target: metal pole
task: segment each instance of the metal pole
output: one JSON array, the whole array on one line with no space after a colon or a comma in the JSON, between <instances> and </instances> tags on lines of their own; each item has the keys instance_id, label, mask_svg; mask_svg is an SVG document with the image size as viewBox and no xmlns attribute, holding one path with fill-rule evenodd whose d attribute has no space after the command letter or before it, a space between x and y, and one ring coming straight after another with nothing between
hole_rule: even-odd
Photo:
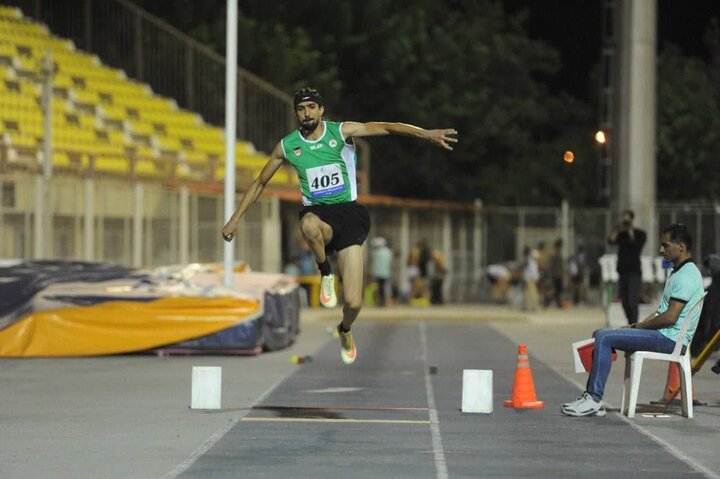
<instances>
[{"instance_id":1,"label":"metal pole","mask_svg":"<svg viewBox=\"0 0 720 479\"><path fill-rule=\"evenodd\" d=\"M179 252L180 264L186 265L189 261L189 238L190 234L189 229L189 191L186 185L180 188L179 215Z\"/></svg>"},{"instance_id":2,"label":"metal pole","mask_svg":"<svg viewBox=\"0 0 720 479\"><path fill-rule=\"evenodd\" d=\"M399 254L400 252L399 261L399 284L404 286L407 279L407 262L411 248L410 241L410 220L408 208L402 208L400 214L400 235Z\"/></svg>"},{"instance_id":3,"label":"metal pole","mask_svg":"<svg viewBox=\"0 0 720 479\"><path fill-rule=\"evenodd\" d=\"M225 113L225 157L224 211L225 221L229 220L234 211L235 205L235 153L236 131L237 57L237 39L238 5L237 0L227 0L226 53L226 90ZM232 287L234 256L234 245L230 242L224 242L224 283L226 287Z\"/></svg>"},{"instance_id":4,"label":"metal pole","mask_svg":"<svg viewBox=\"0 0 720 479\"><path fill-rule=\"evenodd\" d=\"M43 83L42 102L44 118L44 130L43 147L44 159L43 172L45 179L49 180L52 176L52 93L53 71L52 52L49 48L44 55L42 62L44 82Z\"/></svg>"},{"instance_id":5,"label":"metal pole","mask_svg":"<svg viewBox=\"0 0 720 479\"><path fill-rule=\"evenodd\" d=\"M135 25L134 36L135 70L135 75L138 80L143 80L144 71L143 66L143 56L142 23L142 18L139 13L135 12L134 25Z\"/></svg>"},{"instance_id":6,"label":"metal pole","mask_svg":"<svg viewBox=\"0 0 720 479\"><path fill-rule=\"evenodd\" d=\"M34 240L33 255L35 259L41 259L45 254L45 241L44 220L46 207L45 202L45 183L43 175L35 175L35 209L33 219Z\"/></svg>"},{"instance_id":7,"label":"metal pole","mask_svg":"<svg viewBox=\"0 0 720 479\"><path fill-rule=\"evenodd\" d=\"M481 199L476 199L474 203L473 238L473 276L474 292L478 292L482 275L482 270L484 265L482 259L483 237L483 220L482 213L483 203Z\"/></svg>"},{"instance_id":8,"label":"metal pole","mask_svg":"<svg viewBox=\"0 0 720 479\"><path fill-rule=\"evenodd\" d=\"M134 200L133 223L133 239L132 244L133 266L137 268L142 267L143 247L143 224L144 188L142 183L136 182L134 186Z\"/></svg>"},{"instance_id":9,"label":"metal pole","mask_svg":"<svg viewBox=\"0 0 720 479\"><path fill-rule=\"evenodd\" d=\"M570 214L569 205L568 201L564 199L561 204L561 238L563 243L561 253L563 259L565 260L569 257L570 243L569 245L570 235L570 219L569 221Z\"/></svg>"},{"instance_id":10,"label":"metal pole","mask_svg":"<svg viewBox=\"0 0 720 479\"><path fill-rule=\"evenodd\" d=\"M194 57L193 46L190 42L186 42L185 71L185 102L186 106L189 110L193 110L195 108L194 95Z\"/></svg>"},{"instance_id":11,"label":"metal pole","mask_svg":"<svg viewBox=\"0 0 720 479\"><path fill-rule=\"evenodd\" d=\"M449 211L444 211L442 219L442 252L446 260L446 265L449 270L443 285L442 297L446 300L457 300L457 298L448 298L448 294L454 284L456 284L457 278L454 276L458 273L454 269L452 263L452 219Z\"/></svg>"},{"instance_id":12,"label":"metal pole","mask_svg":"<svg viewBox=\"0 0 720 479\"><path fill-rule=\"evenodd\" d=\"M94 192L95 187L93 178L85 178L84 183L84 257L86 261L94 261L95 242L94 241L95 237L94 206L95 203Z\"/></svg>"},{"instance_id":13,"label":"metal pole","mask_svg":"<svg viewBox=\"0 0 720 479\"><path fill-rule=\"evenodd\" d=\"M85 0L84 5L84 31L85 49L88 51L92 51L92 0Z\"/></svg>"},{"instance_id":14,"label":"metal pole","mask_svg":"<svg viewBox=\"0 0 720 479\"><path fill-rule=\"evenodd\" d=\"M43 159L43 174L36 177L35 194L36 206L34 220L34 257L38 259L48 255L48 246L51 233L50 216L50 205L49 190L51 183L52 173L52 80L53 66L51 52L48 48L42 60L43 82L41 101L44 116Z\"/></svg>"}]
</instances>

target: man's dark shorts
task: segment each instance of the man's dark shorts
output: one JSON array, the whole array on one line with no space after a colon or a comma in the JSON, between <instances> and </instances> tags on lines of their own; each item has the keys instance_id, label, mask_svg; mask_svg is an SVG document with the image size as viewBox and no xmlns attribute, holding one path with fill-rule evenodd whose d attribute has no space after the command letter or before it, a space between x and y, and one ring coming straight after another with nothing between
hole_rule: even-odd
<instances>
[{"instance_id":1,"label":"man's dark shorts","mask_svg":"<svg viewBox=\"0 0 720 479\"><path fill-rule=\"evenodd\" d=\"M326 254L330 255L341 250L353 245L362 245L368 235L370 227L370 220L367 208L353 201L349 202L327 205L318 205L306 206L301 209L299 213L299 219L302 219L305 214L312 213L318 216L321 220L329 225L333 231L333 235L331 241L325 247Z\"/></svg>"}]
</instances>

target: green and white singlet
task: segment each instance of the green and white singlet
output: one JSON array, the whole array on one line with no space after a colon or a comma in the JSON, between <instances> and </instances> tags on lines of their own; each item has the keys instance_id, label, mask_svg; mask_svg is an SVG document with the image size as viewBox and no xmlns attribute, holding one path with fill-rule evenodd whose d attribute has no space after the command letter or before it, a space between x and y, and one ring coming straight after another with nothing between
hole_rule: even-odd
<instances>
[{"instance_id":1,"label":"green and white singlet","mask_svg":"<svg viewBox=\"0 0 720 479\"><path fill-rule=\"evenodd\" d=\"M323 121L323 134L318 140L306 140L297 129L281 140L281 148L286 159L295 169L299 178L302 201L305 206L334 204L355 201L357 197L356 170L356 149L354 144L347 144L341 132L342 122Z\"/></svg>"}]
</instances>

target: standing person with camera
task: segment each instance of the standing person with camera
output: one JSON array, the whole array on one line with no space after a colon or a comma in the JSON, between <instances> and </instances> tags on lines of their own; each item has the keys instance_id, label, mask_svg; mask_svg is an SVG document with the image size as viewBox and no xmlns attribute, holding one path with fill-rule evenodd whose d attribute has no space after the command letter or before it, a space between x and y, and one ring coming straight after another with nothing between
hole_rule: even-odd
<instances>
[{"instance_id":1,"label":"standing person with camera","mask_svg":"<svg viewBox=\"0 0 720 479\"><path fill-rule=\"evenodd\" d=\"M640 292L642 284L641 265L641 253L647 238L646 231L633 227L634 212L630 209L622 211L622 222L614 229L607 242L618 246L617 257L617 271L619 275L618 289L623 308L629 324L634 324L638 322Z\"/></svg>"}]
</instances>

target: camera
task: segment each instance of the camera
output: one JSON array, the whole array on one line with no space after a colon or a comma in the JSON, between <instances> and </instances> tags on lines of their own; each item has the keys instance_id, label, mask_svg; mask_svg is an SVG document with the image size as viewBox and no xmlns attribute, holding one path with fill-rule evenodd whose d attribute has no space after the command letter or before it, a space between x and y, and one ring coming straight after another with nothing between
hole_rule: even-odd
<instances>
[{"instance_id":1,"label":"camera","mask_svg":"<svg viewBox=\"0 0 720 479\"><path fill-rule=\"evenodd\" d=\"M625 227L630 227L631 223L631 220L625 219L622 221L622 225Z\"/></svg>"}]
</instances>

